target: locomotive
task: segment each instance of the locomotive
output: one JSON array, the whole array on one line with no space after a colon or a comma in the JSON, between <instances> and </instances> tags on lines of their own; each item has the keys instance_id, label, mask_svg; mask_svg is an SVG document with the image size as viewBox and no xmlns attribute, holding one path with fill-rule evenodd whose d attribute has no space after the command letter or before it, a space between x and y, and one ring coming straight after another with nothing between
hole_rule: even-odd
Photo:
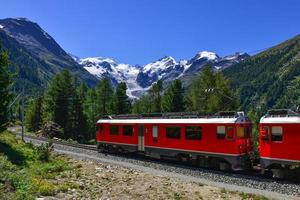
<instances>
[{"instance_id":1,"label":"locomotive","mask_svg":"<svg viewBox=\"0 0 300 200\"><path fill-rule=\"evenodd\" d=\"M266 115L262 117L259 125L260 129L259 140L259 151L260 157L255 159L252 137L252 123L243 112L222 111L212 115L197 112L181 113L141 114L119 115L112 115L103 117L97 121L97 132L96 137L98 150L102 152L134 153L156 158L172 158L184 162L189 161L198 165L223 170L232 170L237 171L250 169L255 165L260 166L263 173L266 169L281 177L282 171L295 171L299 176L300 162L300 115L290 110L270 110ZM258 159L261 163L254 163Z\"/></svg>"}]
</instances>

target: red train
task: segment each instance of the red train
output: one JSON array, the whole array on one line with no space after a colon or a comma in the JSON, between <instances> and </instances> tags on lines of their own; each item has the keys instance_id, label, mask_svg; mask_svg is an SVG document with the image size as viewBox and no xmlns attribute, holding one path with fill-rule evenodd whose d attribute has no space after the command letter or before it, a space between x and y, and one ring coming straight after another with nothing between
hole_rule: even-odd
<instances>
[{"instance_id":1,"label":"red train","mask_svg":"<svg viewBox=\"0 0 300 200\"><path fill-rule=\"evenodd\" d=\"M97 135L98 151L117 152L134 152L157 158L175 158L179 160L195 162L201 166L205 166L217 168L224 170L246 170L254 164L252 157L253 153L252 130L252 125L250 121L243 112L220 112L214 115L205 115L193 112L194 113L175 113L155 114L133 115L115 115L100 119L97 123L98 128ZM289 110L274 110L269 112L261 119L259 141L260 165L265 169L300 169L300 115Z\"/></svg>"},{"instance_id":2,"label":"red train","mask_svg":"<svg viewBox=\"0 0 300 200\"><path fill-rule=\"evenodd\" d=\"M287 174L294 176L300 176L300 114L289 110L270 110L266 115L262 117L260 121L260 126L259 148L261 167L262 165L263 169L270 168L276 177L287 176Z\"/></svg>"}]
</instances>

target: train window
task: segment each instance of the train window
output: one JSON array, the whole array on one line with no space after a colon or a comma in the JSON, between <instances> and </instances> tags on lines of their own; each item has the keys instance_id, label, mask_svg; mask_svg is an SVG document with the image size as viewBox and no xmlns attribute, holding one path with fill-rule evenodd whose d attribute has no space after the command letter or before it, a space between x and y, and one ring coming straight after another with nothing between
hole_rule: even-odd
<instances>
[{"instance_id":1,"label":"train window","mask_svg":"<svg viewBox=\"0 0 300 200\"><path fill-rule=\"evenodd\" d=\"M119 127L115 125L110 125L110 134L113 135L118 135L118 133Z\"/></svg>"},{"instance_id":2,"label":"train window","mask_svg":"<svg viewBox=\"0 0 300 200\"><path fill-rule=\"evenodd\" d=\"M246 136L246 131L244 127L240 126L238 127L237 128L237 137L240 138L245 138Z\"/></svg>"},{"instance_id":3,"label":"train window","mask_svg":"<svg viewBox=\"0 0 300 200\"><path fill-rule=\"evenodd\" d=\"M178 139L180 138L180 127L175 127L176 126L172 127L166 127L166 136L167 138Z\"/></svg>"},{"instance_id":4,"label":"train window","mask_svg":"<svg viewBox=\"0 0 300 200\"><path fill-rule=\"evenodd\" d=\"M132 136L133 134L133 126L131 125L124 125L123 128L123 135L128 136Z\"/></svg>"},{"instance_id":5,"label":"train window","mask_svg":"<svg viewBox=\"0 0 300 200\"><path fill-rule=\"evenodd\" d=\"M234 128L232 127L227 127L226 136L227 139L233 139L234 135Z\"/></svg>"},{"instance_id":6,"label":"train window","mask_svg":"<svg viewBox=\"0 0 300 200\"><path fill-rule=\"evenodd\" d=\"M283 134L282 127L280 126L273 126L272 129L272 141L282 141L283 139Z\"/></svg>"},{"instance_id":7,"label":"train window","mask_svg":"<svg viewBox=\"0 0 300 200\"><path fill-rule=\"evenodd\" d=\"M152 137L154 138L158 138L158 126L157 125L153 125L152 128Z\"/></svg>"},{"instance_id":8,"label":"train window","mask_svg":"<svg viewBox=\"0 0 300 200\"><path fill-rule=\"evenodd\" d=\"M269 140L269 131L270 133L269 128L268 126L264 126L263 128L262 126L260 133L261 131L261 136L262 140Z\"/></svg>"},{"instance_id":9,"label":"train window","mask_svg":"<svg viewBox=\"0 0 300 200\"><path fill-rule=\"evenodd\" d=\"M225 132L226 134L225 130L225 126L217 126L217 139L224 139L225 137Z\"/></svg>"},{"instance_id":10,"label":"train window","mask_svg":"<svg viewBox=\"0 0 300 200\"><path fill-rule=\"evenodd\" d=\"M201 140L202 136L202 127L198 126L189 126L185 127L185 139L192 140Z\"/></svg>"}]
</instances>

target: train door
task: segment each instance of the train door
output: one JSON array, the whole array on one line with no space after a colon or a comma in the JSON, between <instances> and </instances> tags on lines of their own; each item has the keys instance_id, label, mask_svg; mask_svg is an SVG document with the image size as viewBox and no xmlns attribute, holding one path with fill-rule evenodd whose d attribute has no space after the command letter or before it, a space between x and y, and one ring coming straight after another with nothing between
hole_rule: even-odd
<instances>
[{"instance_id":1,"label":"train door","mask_svg":"<svg viewBox=\"0 0 300 200\"><path fill-rule=\"evenodd\" d=\"M138 151L144 151L144 135L145 129L144 125L139 125L138 128Z\"/></svg>"}]
</instances>

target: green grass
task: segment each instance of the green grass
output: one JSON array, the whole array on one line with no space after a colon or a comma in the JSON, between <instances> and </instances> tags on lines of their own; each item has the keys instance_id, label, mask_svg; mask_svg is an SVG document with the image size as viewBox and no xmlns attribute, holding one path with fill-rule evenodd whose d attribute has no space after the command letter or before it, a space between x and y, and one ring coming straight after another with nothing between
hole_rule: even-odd
<instances>
[{"instance_id":1,"label":"green grass","mask_svg":"<svg viewBox=\"0 0 300 200\"><path fill-rule=\"evenodd\" d=\"M243 193L239 193L239 194L242 199L243 200L249 199L258 200L268 200L268 198L262 196L258 196L250 194L248 194L241 192Z\"/></svg>"},{"instance_id":2,"label":"green grass","mask_svg":"<svg viewBox=\"0 0 300 200\"><path fill-rule=\"evenodd\" d=\"M34 199L38 196L50 196L60 191L60 189L65 190L65 187L51 183L60 174L65 171L73 169L65 159L57 157L50 156L50 158L47 162L39 160L39 153L37 148L33 145L24 143L20 140L16 139L15 135L5 132L0 134L0 199Z\"/></svg>"}]
</instances>

